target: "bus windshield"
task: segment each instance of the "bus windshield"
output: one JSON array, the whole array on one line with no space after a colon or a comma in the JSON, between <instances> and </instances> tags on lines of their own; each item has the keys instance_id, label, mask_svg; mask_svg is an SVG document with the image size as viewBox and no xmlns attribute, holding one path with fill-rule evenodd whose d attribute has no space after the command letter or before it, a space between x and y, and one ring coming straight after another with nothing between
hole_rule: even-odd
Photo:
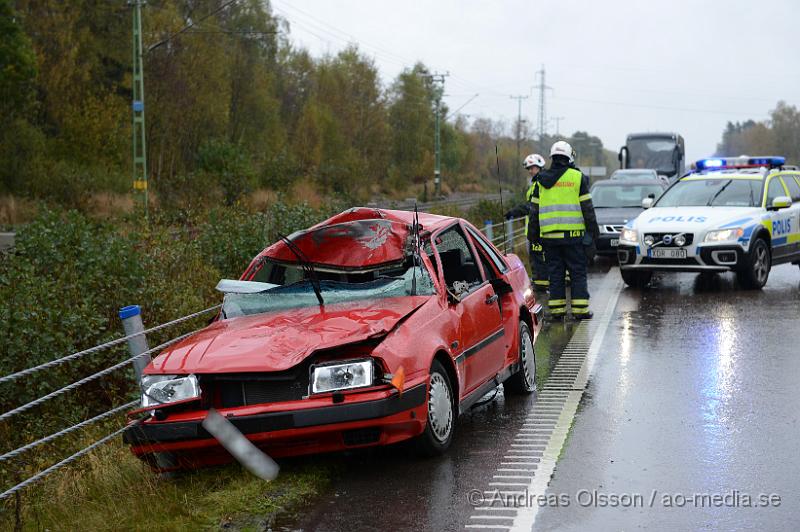
<instances>
[{"instance_id":1,"label":"bus windshield","mask_svg":"<svg viewBox=\"0 0 800 532\"><path fill-rule=\"evenodd\" d=\"M649 168L654 169L660 174L669 175L673 175L677 173L675 154L676 143L673 139L667 138L637 138L628 140L627 144L629 156L629 162L630 168Z\"/></svg>"}]
</instances>

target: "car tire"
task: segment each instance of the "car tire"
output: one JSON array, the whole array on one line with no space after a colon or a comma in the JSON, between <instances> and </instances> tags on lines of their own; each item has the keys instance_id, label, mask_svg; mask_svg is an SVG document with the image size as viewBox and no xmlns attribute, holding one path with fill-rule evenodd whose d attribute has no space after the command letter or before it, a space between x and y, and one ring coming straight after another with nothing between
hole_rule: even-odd
<instances>
[{"instance_id":1,"label":"car tire","mask_svg":"<svg viewBox=\"0 0 800 532\"><path fill-rule=\"evenodd\" d=\"M511 395L527 395L533 393L536 389L536 365L535 354L531 332L526 322L520 320L519 335L519 369L504 382L504 393Z\"/></svg>"},{"instance_id":2,"label":"car tire","mask_svg":"<svg viewBox=\"0 0 800 532\"><path fill-rule=\"evenodd\" d=\"M457 414L455 397L452 384L446 371L439 361L434 360L430 370L427 400L427 419L425 430L416 440L416 446L419 453L425 456L435 456L443 454L451 444L454 434Z\"/></svg>"},{"instance_id":3,"label":"car tire","mask_svg":"<svg viewBox=\"0 0 800 532\"><path fill-rule=\"evenodd\" d=\"M743 268L737 272L738 279L744 288L751 289L761 289L767 282L771 268L771 258L768 244L764 238L759 237L753 243L749 252L745 257Z\"/></svg>"},{"instance_id":4,"label":"car tire","mask_svg":"<svg viewBox=\"0 0 800 532\"><path fill-rule=\"evenodd\" d=\"M648 285L652 278L652 272L646 271L639 271L622 269L620 270L623 281L629 286L633 288L643 288Z\"/></svg>"}]
</instances>

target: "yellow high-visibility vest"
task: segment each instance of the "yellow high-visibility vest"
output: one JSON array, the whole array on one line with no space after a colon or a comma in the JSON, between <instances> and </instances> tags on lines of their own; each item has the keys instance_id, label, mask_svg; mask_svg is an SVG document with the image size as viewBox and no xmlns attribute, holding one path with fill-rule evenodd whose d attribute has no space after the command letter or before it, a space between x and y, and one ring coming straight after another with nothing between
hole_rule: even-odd
<instances>
[{"instance_id":1,"label":"yellow high-visibility vest","mask_svg":"<svg viewBox=\"0 0 800 532\"><path fill-rule=\"evenodd\" d=\"M578 170L569 167L552 188L539 187L539 219L541 236L545 236L547 233L573 231L585 231L585 225L580 204L580 190L582 175Z\"/></svg>"}]
</instances>

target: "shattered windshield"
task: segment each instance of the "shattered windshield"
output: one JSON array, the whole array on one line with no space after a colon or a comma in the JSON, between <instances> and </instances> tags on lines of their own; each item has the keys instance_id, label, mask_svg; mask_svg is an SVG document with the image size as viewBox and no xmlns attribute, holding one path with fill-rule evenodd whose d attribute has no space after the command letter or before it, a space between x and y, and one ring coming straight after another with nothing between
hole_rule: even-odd
<instances>
[{"instance_id":1,"label":"shattered windshield","mask_svg":"<svg viewBox=\"0 0 800 532\"><path fill-rule=\"evenodd\" d=\"M350 282L343 280L334 280L320 276L320 286L325 305L373 299L379 299L417 295L433 295L435 291L433 283L424 267L408 267L405 271L397 272L388 271L378 272L374 279L366 282ZM224 296L222 311L225 318L271 312L319 305L311 280L302 278L302 269L283 266L289 271L284 272L284 278L299 278L298 280L261 292L253 294L228 293Z\"/></svg>"}]
</instances>

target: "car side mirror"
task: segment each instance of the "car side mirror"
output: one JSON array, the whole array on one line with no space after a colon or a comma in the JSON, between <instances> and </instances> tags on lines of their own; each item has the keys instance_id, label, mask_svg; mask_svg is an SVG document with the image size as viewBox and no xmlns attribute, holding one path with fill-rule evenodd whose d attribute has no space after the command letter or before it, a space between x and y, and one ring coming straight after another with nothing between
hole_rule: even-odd
<instances>
[{"instance_id":1,"label":"car side mirror","mask_svg":"<svg viewBox=\"0 0 800 532\"><path fill-rule=\"evenodd\" d=\"M790 197L786 196L779 196L774 198L770 207L773 210L777 210L787 208L792 205L792 201Z\"/></svg>"},{"instance_id":2,"label":"car side mirror","mask_svg":"<svg viewBox=\"0 0 800 532\"><path fill-rule=\"evenodd\" d=\"M628 163L629 155L627 146L622 146L618 154L618 159L620 164L620 168L628 168Z\"/></svg>"},{"instance_id":3,"label":"car side mirror","mask_svg":"<svg viewBox=\"0 0 800 532\"><path fill-rule=\"evenodd\" d=\"M646 197L642 199L641 205L643 209L647 209L651 208L654 202L654 198L650 197Z\"/></svg>"}]
</instances>

